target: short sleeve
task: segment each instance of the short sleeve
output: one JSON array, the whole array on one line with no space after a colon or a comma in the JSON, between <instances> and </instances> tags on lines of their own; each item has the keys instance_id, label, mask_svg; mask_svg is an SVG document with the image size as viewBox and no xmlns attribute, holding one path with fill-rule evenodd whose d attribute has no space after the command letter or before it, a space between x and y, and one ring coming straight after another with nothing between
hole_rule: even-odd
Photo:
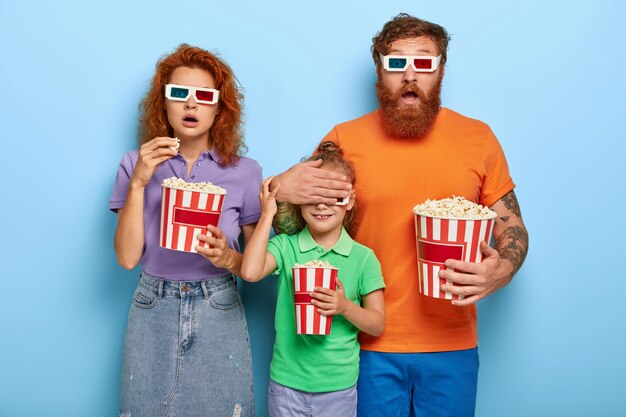
<instances>
[{"instance_id":1,"label":"short sleeve","mask_svg":"<svg viewBox=\"0 0 626 417\"><path fill-rule=\"evenodd\" d=\"M248 165L249 174L246 178L245 183L245 187L242 206L239 218L239 226L243 226L249 224L256 223L260 217L261 211L259 197L259 193L262 181L262 167L254 160L246 158L246 162Z\"/></svg>"},{"instance_id":2,"label":"short sleeve","mask_svg":"<svg viewBox=\"0 0 626 417\"><path fill-rule=\"evenodd\" d=\"M275 236L268 241L267 251L271 253L274 258L276 262L276 268L272 275L279 275L284 267L284 260L282 254L284 250L283 246L287 243L286 240L287 235L281 235Z\"/></svg>"},{"instance_id":3,"label":"short sleeve","mask_svg":"<svg viewBox=\"0 0 626 417\"><path fill-rule=\"evenodd\" d=\"M111 211L115 212L119 209L124 207L125 202L128 192L130 181L137 158L137 151L130 151L125 154L120 161L111 196L109 207Z\"/></svg>"},{"instance_id":4,"label":"short sleeve","mask_svg":"<svg viewBox=\"0 0 626 417\"><path fill-rule=\"evenodd\" d=\"M491 130L489 129L485 146L485 176L480 198L480 204L489 207L495 203L514 188L515 184L510 176L508 165L502 148L499 142Z\"/></svg>"},{"instance_id":5,"label":"short sleeve","mask_svg":"<svg viewBox=\"0 0 626 417\"><path fill-rule=\"evenodd\" d=\"M366 295L374 291L385 287L381 266L373 251L369 250L365 258L362 263L363 267L359 284L359 294L362 296Z\"/></svg>"}]
</instances>

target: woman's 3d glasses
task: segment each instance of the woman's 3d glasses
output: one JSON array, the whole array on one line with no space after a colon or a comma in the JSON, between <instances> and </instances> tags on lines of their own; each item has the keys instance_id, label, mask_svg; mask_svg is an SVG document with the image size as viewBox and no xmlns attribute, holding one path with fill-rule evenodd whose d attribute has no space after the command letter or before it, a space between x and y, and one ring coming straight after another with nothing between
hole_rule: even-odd
<instances>
[{"instance_id":1,"label":"woman's 3d glasses","mask_svg":"<svg viewBox=\"0 0 626 417\"><path fill-rule=\"evenodd\" d=\"M195 102L201 104L208 104L212 105L218 103L219 94L218 90L210 88L205 88L171 84L166 84L165 89L165 97L170 100L177 101L188 101L189 96L193 95Z\"/></svg>"}]
</instances>

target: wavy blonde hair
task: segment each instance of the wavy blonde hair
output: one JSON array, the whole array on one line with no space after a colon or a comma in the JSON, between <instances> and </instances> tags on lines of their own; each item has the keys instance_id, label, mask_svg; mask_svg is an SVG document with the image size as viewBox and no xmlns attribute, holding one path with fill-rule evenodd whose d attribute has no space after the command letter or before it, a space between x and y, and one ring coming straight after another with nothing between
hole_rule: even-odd
<instances>
[{"instance_id":1,"label":"wavy blonde hair","mask_svg":"<svg viewBox=\"0 0 626 417\"><path fill-rule=\"evenodd\" d=\"M326 168L337 169L347 176L347 181L354 185L355 179L355 169L351 161L344 158L343 151L338 145L331 141L325 141L320 144L313 155L307 159L303 159L303 162L308 161L323 160L322 168ZM306 224L301 211L300 205L289 203L284 203L284 212L286 217L294 220L296 224L297 232L303 230ZM342 224L350 236L354 238L354 233L356 232L357 204L355 199L352 209L347 211Z\"/></svg>"},{"instance_id":2,"label":"wavy blonde hair","mask_svg":"<svg viewBox=\"0 0 626 417\"><path fill-rule=\"evenodd\" d=\"M239 84L230 67L215 55L203 49L185 44L181 44L172 53L161 58L157 64L156 69L149 91L140 104L140 114L139 143L143 144L159 136L174 136L173 130L168 121L165 106L165 87L174 70L179 67L199 68L208 71L213 77L215 81L215 87L220 93L217 112L212 126L209 132L209 144L220 156L222 165L226 165L236 162L247 150L243 137L242 128L243 95L240 90Z\"/></svg>"}]
</instances>

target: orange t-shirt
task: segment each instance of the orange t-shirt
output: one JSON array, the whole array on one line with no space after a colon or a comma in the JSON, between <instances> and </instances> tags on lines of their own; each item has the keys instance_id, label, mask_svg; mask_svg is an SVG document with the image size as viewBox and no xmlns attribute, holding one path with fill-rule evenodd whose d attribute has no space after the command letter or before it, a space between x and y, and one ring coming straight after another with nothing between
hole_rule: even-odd
<instances>
[{"instance_id":1,"label":"orange t-shirt","mask_svg":"<svg viewBox=\"0 0 626 417\"><path fill-rule=\"evenodd\" d=\"M489 207L514 188L505 157L498 140L486 124L466 117L446 108L442 108L430 133L422 139L401 139L388 136L383 130L378 110L351 121L337 125L324 139L333 141L342 147L345 157L354 163L356 170L355 190L358 207L358 230L354 240L374 250L381 263L386 286L384 293L386 305L386 328L380 338L361 333L361 349L385 352L429 352L468 349L477 346L476 306L455 307L449 301L431 298L419 294L413 207L427 199L439 199L457 195Z\"/></svg>"}]
</instances>

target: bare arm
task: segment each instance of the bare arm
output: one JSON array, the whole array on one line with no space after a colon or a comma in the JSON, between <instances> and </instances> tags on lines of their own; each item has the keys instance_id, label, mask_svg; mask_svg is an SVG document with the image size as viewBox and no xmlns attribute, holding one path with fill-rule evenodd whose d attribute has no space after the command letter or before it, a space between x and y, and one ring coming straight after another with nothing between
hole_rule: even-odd
<instances>
[{"instance_id":1,"label":"bare arm","mask_svg":"<svg viewBox=\"0 0 626 417\"><path fill-rule=\"evenodd\" d=\"M131 178L125 204L123 209L118 209L118 222L114 239L114 246L119 264L126 269L133 269L139 262L143 253L144 239L144 225L143 221L144 199L144 190L159 165L166 160L176 155L176 151L170 148L174 144L174 139L165 137L158 137L140 146L139 157Z\"/></svg>"},{"instance_id":2,"label":"bare arm","mask_svg":"<svg viewBox=\"0 0 626 417\"><path fill-rule=\"evenodd\" d=\"M501 258L510 262L512 268L509 282L521 267L527 255L529 242L528 237L528 233L522 221L521 212L515 193L511 191L491 207L498 215L494 228L495 248L499 253Z\"/></svg>"},{"instance_id":3,"label":"bare arm","mask_svg":"<svg viewBox=\"0 0 626 417\"><path fill-rule=\"evenodd\" d=\"M272 181L272 176L263 182L261 187L260 194L262 213L256 228L245 248L241 265L241 273L240 277L248 281L255 282L261 280L275 270L277 265L273 255L267 251L267 247L272 224L272 220L276 211L276 204L275 197L280 186L274 188L272 192L269 191L269 186Z\"/></svg>"},{"instance_id":4,"label":"bare arm","mask_svg":"<svg viewBox=\"0 0 626 417\"><path fill-rule=\"evenodd\" d=\"M225 235L218 227L212 225L208 225L207 230L212 236L202 234L198 235L198 240L208 244L211 246L196 246L195 249L198 253L210 261L216 267L226 269L235 275L241 276L241 270L242 254L228 246ZM247 245L257 225L256 223L242 226L242 232L245 244Z\"/></svg>"},{"instance_id":5,"label":"bare arm","mask_svg":"<svg viewBox=\"0 0 626 417\"><path fill-rule=\"evenodd\" d=\"M356 304L345 297L345 293L343 285L338 278L336 291L320 287L315 287L315 291L311 293L312 300L312 304L316 306L319 313L326 316L340 314L362 331L375 336L379 336L383 332L385 325L385 307L383 293L382 289L376 290L368 294L363 297L363 307Z\"/></svg>"},{"instance_id":6,"label":"bare arm","mask_svg":"<svg viewBox=\"0 0 626 417\"><path fill-rule=\"evenodd\" d=\"M460 286L443 285L442 290L455 294L464 295L464 299L451 301L455 305L462 306L472 304L508 284L524 262L528 249L528 233L523 223L519 206L515 193L512 190L490 208L498 214L494 228L495 249L482 241L480 247L485 256L481 263L472 263L455 260L447 260L445 264L447 268L453 268L458 271L440 270L439 277L451 280Z\"/></svg>"}]
</instances>

